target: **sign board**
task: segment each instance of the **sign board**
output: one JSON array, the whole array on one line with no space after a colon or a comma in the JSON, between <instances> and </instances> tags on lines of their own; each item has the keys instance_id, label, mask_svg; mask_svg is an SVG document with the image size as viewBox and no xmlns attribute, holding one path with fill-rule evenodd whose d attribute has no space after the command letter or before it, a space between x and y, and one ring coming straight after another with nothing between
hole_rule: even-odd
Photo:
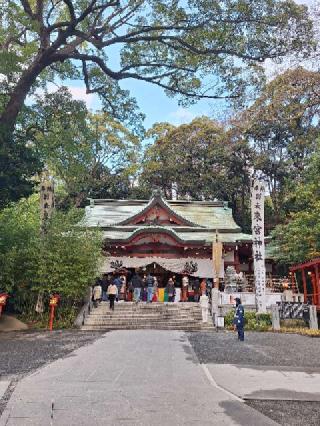
<instances>
[{"instance_id":1,"label":"sign board","mask_svg":"<svg viewBox=\"0 0 320 426\"><path fill-rule=\"evenodd\" d=\"M219 289L219 279L222 263L223 246L221 242L215 241L217 242L213 242L212 247L212 255L213 263L214 275L215 287Z\"/></svg>"},{"instance_id":2,"label":"sign board","mask_svg":"<svg viewBox=\"0 0 320 426\"><path fill-rule=\"evenodd\" d=\"M264 230L264 208L265 186L265 182L257 178L253 178L251 184L251 202L252 224L252 244L254 267L255 286L257 311L260 313L266 312L266 301L265 297L266 287L265 251Z\"/></svg>"}]
</instances>

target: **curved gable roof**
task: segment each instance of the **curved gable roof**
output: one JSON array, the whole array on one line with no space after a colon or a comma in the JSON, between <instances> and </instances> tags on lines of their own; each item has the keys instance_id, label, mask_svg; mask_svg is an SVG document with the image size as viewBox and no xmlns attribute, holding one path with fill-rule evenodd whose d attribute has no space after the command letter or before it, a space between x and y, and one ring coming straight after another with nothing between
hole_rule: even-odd
<instances>
[{"instance_id":1,"label":"curved gable roof","mask_svg":"<svg viewBox=\"0 0 320 426\"><path fill-rule=\"evenodd\" d=\"M178 218L188 226L198 228L223 229L228 232L242 231L235 222L232 215L232 210L222 202L187 201L179 200L176 201L166 200L156 193L149 201L145 200L117 200L111 199L91 200L91 205L85 208L85 216L81 224L85 226L106 228L112 226L124 226L128 224L138 216L145 213L147 210L158 203L168 210L174 216Z\"/></svg>"}]
</instances>

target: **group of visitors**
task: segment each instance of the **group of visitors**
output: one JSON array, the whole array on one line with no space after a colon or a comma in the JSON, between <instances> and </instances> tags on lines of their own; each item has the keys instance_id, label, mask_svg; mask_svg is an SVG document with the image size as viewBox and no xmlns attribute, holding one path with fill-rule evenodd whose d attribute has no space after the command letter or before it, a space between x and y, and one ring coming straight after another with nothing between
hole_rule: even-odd
<instances>
[{"instance_id":1,"label":"group of visitors","mask_svg":"<svg viewBox=\"0 0 320 426\"><path fill-rule=\"evenodd\" d=\"M105 301L109 300L111 309L114 309L114 301L133 301L137 303L141 301L145 301L151 303L158 300L158 279L150 273L142 275L136 270L132 275L115 273L113 274L104 274L102 279L97 279L93 290L92 299L96 307L100 301ZM207 280L188 276L185 273L179 283L175 275L169 276L167 283L162 283L161 287L165 288L166 300L169 302L174 302L177 296L176 289L181 287L181 291L180 302L192 301L199 302L202 295L206 295L211 289L210 282L208 286Z\"/></svg>"},{"instance_id":2,"label":"group of visitors","mask_svg":"<svg viewBox=\"0 0 320 426\"><path fill-rule=\"evenodd\" d=\"M119 276L117 274L113 276L108 274L104 274L102 279L97 279L92 292L92 300L96 308L99 302L109 300L110 304L110 309L114 311L114 304L115 300L124 300L125 289L126 285L126 276L124 275Z\"/></svg>"}]
</instances>

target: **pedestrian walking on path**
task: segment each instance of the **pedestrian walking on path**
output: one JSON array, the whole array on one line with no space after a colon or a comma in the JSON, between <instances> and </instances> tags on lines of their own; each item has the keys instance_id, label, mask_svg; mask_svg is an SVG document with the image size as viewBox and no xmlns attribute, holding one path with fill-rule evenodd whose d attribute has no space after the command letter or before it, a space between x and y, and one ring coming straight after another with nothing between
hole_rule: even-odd
<instances>
[{"instance_id":1,"label":"pedestrian walking on path","mask_svg":"<svg viewBox=\"0 0 320 426\"><path fill-rule=\"evenodd\" d=\"M240 298L236 298L236 307L233 324L234 322L234 328L237 330L238 334L238 338L240 341L244 341L244 308L241 302Z\"/></svg>"},{"instance_id":2,"label":"pedestrian walking on path","mask_svg":"<svg viewBox=\"0 0 320 426\"><path fill-rule=\"evenodd\" d=\"M108 288L108 294L110 305L110 309L113 310L114 310L114 302L116 297L118 293L118 289L116 285L116 284L112 283Z\"/></svg>"}]
</instances>

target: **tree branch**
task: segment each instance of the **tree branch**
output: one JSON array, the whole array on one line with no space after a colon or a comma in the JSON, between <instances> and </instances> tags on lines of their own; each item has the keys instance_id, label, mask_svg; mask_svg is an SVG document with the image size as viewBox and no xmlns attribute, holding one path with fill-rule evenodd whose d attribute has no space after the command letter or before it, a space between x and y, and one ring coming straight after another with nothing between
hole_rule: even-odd
<instances>
[{"instance_id":1,"label":"tree branch","mask_svg":"<svg viewBox=\"0 0 320 426\"><path fill-rule=\"evenodd\" d=\"M20 0L21 3L26 14L33 19L37 18L36 17L32 10L28 0Z\"/></svg>"}]
</instances>

